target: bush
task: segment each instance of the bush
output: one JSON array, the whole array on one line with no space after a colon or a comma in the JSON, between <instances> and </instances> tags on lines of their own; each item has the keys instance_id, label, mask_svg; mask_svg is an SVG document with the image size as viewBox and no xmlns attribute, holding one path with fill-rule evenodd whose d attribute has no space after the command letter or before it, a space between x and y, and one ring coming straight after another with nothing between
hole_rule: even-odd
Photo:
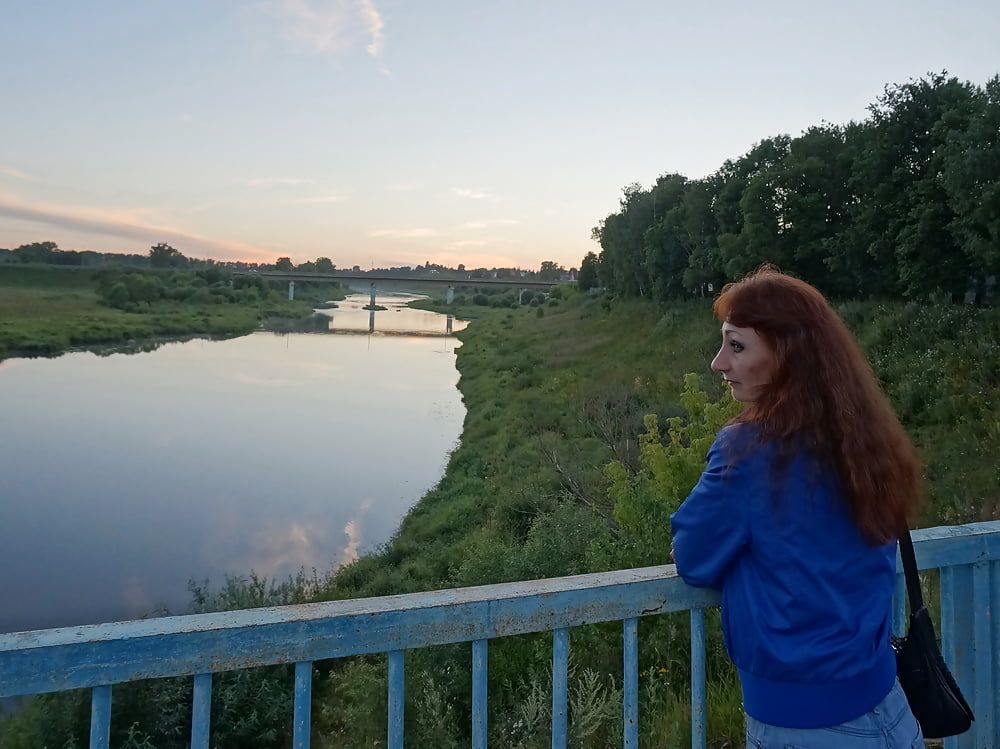
<instances>
[{"instance_id":1,"label":"bush","mask_svg":"<svg viewBox=\"0 0 1000 749\"><path fill-rule=\"evenodd\" d=\"M475 293L472 298L472 304L479 306L490 306L490 301L489 297L485 294L481 293Z\"/></svg>"},{"instance_id":2,"label":"bush","mask_svg":"<svg viewBox=\"0 0 1000 749\"><path fill-rule=\"evenodd\" d=\"M111 286L104 295L104 300L109 306L120 309L124 309L128 304L130 300L129 292L124 283L118 281Z\"/></svg>"}]
</instances>

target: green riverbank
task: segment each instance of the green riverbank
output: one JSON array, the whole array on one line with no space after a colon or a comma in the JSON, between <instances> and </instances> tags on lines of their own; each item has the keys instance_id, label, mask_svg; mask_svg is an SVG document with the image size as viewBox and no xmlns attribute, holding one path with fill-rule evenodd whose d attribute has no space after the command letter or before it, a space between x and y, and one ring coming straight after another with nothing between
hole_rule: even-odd
<instances>
[{"instance_id":1,"label":"green riverbank","mask_svg":"<svg viewBox=\"0 0 1000 749\"><path fill-rule=\"evenodd\" d=\"M99 269L13 264L0 266L0 359L11 356L52 356L73 348L134 346L191 336L229 337L244 334L275 321L304 321L312 315L313 304L345 298L344 288L329 284L298 284L295 301L288 302L286 287L247 277L236 277L217 269L194 271L106 268Z\"/></svg>"},{"instance_id":2,"label":"green riverbank","mask_svg":"<svg viewBox=\"0 0 1000 749\"><path fill-rule=\"evenodd\" d=\"M718 344L718 328L706 299L660 307L645 301L587 297L565 289L557 305L514 309L467 305L447 308L455 316L476 318L459 336L460 387L467 409L462 437L439 484L413 507L390 542L325 579L304 577L275 586L259 580L231 581L214 591L195 590L195 611L381 595L666 563L669 540L665 517L699 472L705 454L685 444L705 437L733 406L708 366ZM849 301L840 310L856 332L907 429L924 452L928 493L921 525L956 523L997 517L1000 489L1000 312L989 308ZM496 747L548 746L550 635L498 639L489 645L490 745ZM644 747L689 745L689 619L681 614L645 618L640 621L641 736ZM471 689L468 645L417 650L406 654L406 732L409 746L467 746ZM384 656L318 664L313 703L314 746L368 747L385 741L386 688ZM572 746L596 748L621 744L621 627L614 623L574 629L571 636L570 719ZM285 667L216 675L213 696L213 745L285 746L291 722L291 669ZM155 681L115 688L117 744L134 746L181 747L190 679ZM9 735L32 738L0 740L0 747L63 746L70 736L86 737L86 692L37 700L9 728ZM741 745L743 728L738 685L723 650L715 612L708 613L709 743L716 747ZM665 440L643 442L647 414L657 414L660 429L680 436L676 449ZM659 491L657 480L675 478L676 491ZM651 464L650 456L664 458L667 468ZM437 310L440 303L427 299L419 304Z\"/></svg>"},{"instance_id":3,"label":"green riverbank","mask_svg":"<svg viewBox=\"0 0 1000 749\"><path fill-rule=\"evenodd\" d=\"M656 469L640 454L645 414L657 414L660 426L680 416L682 442L724 415L729 399L708 367L720 339L707 299L661 307L639 300L594 299L575 294L559 306L530 310L454 309L456 315L487 313L459 335L460 386L468 411L461 441L440 484L413 508L390 543L339 572L325 585L321 597L359 597L571 574L666 562L669 545L666 514L684 496L669 498L657 494ZM933 525L996 518L1000 497L1000 314L994 309L897 303L847 302L840 311L859 338L904 423L924 454L928 494L920 524ZM497 641L490 648L491 746L539 746L545 743L549 637ZM652 617L640 623L644 745L670 747L688 743L688 623L684 617ZM620 717L620 626L573 630L574 675L570 693L579 746L615 745ZM457 746L465 742L468 708L468 655L465 648L409 653L407 669L414 690L434 704L413 704L416 712L438 709L437 716L413 727L419 745ZM385 731L376 705L384 682L382 663L375 659L332 673L324 699L335 706L317 726L348 746L370 745ZM709 730L714 746L742 741L739 690L716 631L709 644L710 705ZM678 485L690 487L703 464L704 453L667 452ZM694 372L703 392L683 395L686 374ZM722 404L714 417L699 412L698 399ZM436 702L426 697L428 681L440 691ZM620 470L604 471L615 460Z\"/></svg>"}]
</instances>

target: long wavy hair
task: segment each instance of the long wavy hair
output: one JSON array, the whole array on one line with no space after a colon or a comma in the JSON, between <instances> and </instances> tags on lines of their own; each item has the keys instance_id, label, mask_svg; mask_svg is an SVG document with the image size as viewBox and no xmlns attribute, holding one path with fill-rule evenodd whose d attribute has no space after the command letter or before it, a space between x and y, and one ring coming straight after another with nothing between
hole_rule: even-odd
<instances>
[{"instance_id":1,"label":"long wavy hair","mask_svg":"<svg viewBox=\"0 0 1000 749\"><path fill-rule=\"evenodd\" d=\"M785 445L804 445L817 457L828 460L836 467L849 509L864 537L872 543L887 543L903 531L921 500L921 471L918 453L900 424L856 340L822 294L811 285L766 266L738 282L726 284L712 306L717 319L735 326L752 328L768 343L775 360L771 382L759 391L759 395L734 421L755 423L762 439L771 439Z\"/></svg>"}]
</instances>

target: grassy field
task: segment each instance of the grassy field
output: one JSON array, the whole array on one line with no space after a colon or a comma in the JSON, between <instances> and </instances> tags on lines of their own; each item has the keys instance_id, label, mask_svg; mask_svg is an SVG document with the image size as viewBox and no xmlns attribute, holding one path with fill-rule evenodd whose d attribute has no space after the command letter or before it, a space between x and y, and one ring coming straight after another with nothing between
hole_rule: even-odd
<instances>
[{"instance_id":1,"label":"grassy field","mask_svg":"<svg viewBox=\"0 0 1000 749\"><path fill-rule=\"evenodd\" d=\"M661 309L640 300L600 300L574 295L557 306L509 310L470 305L448 308L433 299L419 306L480 319L459 335L460 386L468 411L461 441L441 482L414 507L391 542L330 578L320 598L358 597L552 576L666 562L670 536L665 521L641 534L619 522L604 466L617 460L637 482L644 469L637 450L645 414L688 417L680 400L686 374L695 372L708 400L726 402L719 378L708 370L720 336L706 299ZM924 454L928 494L921 518L922 526L996 518L1000 489L1000 316L995 309L852 301L840 309L857 334L904 423ZM490 643L491 745L504 747L545 745L549 638L540 635ZM643 619L640 633L643 700L643 745L672 748L690 742L686 616ZM620 708L620 628L615 625L573 630L574 667L570 689L576 746L600 747L616 743ZM427 717L406 728L419 745L458 746L467 740L468 664L464 647L410 653L407 669L413 692L424 695L411 708ZM331 670L318 695L331 708L321 711L317 729L336 746L368 746L384 737L383 714L370 708L384 700L384 662L372 658ZM743 730L739 690L716 629L709 641L710 706L709 729L712 746L740 745Z\"/></svg>"},{"instance_id":2,"label":"grassy field","mask_svg":"<svg viewBox=\"0 0 1000 749\"><path fill-rule=\"evenodd\" d=\"M691 382L704 402L729 408L720 380L708 370L720 336L707 299L661 308L645 301L590 298L564 289L554 304L514 309L424 300L415 305L476 320L459 335L460 388L467 410L461 439L439 484L415 504L390 542L329 577L269 586L258 581L231 581L211 595L199 594L196 611L379 595L563 575L667 562L669 531L664 517L671 500L653 493L643 497L654 522L634 523L615 493L608 466L619 466L633 488L647 485L649 468L637 448L647 414L692 427ZM839 309L862 343L902 420L924 453L928 493L920 524L956 523L997 517L1000 503L1000 310L962 307L851 301ZM551 638L541 634L491 641L489 674L490 746L503 748L548 746ZM641 733L643 746L663 748L690 745L688 617L682 613L640 620ZM406 735L410 746L467 747L471 689L468 646L412 650L406 664ZM385 744L385 657L375 656L321 664L314 685L314 744L319 747L367 747ZM571 636L570 713L571 746L595 748L621 744L621 628L614 623L574 629ZM213 704L213 745L284 747L290 734L291 674L286 667L219 676ZM113 729L123 746L179 747L191 682L166 680L116 688L116 704L147 706L117 713ZM720 748L743 745L739 685L723 651L716 612L708 612L709 745ZM70 735L86 736L86 693L37 702L8 728L17 741L0 739L0 747L63 746ZM698 454L684 468L697 470Z\"/></svg>"},{"instance_id":3,"label":"grassy field","mask_svg":"<svg viewBox=\"0 0 1000 749\"><path fill-rule=\"evenodd\" d=\"M99 290L102 274L118 272L114 269L65 268L53 266L0 265L0 357L23 355L53 355L74 347L115 346L196 335L225 337L246 334L273 318L302 319L311 315L311 302L344 297L342 290L330 285L299 286L296 302L288 302L280 290L273 290L264 297L229 299L207 292L212 286L195 274L172 271L145 271L144 275L159 279L167 289L179 283L201 282L202 296L188 299L162 298L127 310L108 306ZM217 281L214 285L218 286L229 281Z\"/></svg>"}]
</instances>

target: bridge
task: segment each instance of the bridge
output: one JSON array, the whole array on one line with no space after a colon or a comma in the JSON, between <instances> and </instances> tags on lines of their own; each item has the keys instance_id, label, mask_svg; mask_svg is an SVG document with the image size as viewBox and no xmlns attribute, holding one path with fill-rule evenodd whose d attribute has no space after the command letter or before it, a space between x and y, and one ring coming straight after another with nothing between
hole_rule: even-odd
<instances>
[{"instance_id":1,"label":"bridge","mask_svg":"<svg viewBox=\"0 0 1000 749\"><path fill-rule=\"evenodd\" d=\"M487 668L489 644L493 638L552 631L551 746L565 749L568 729L567 688L571 628L599 622L621 621L624 747L638 748L639 704L638 619L688 610L690 619L691 706L692 748L706 747L706 699L705 610L721 603L717 592L689 587L679 578L673 564L577 576L402 595L114 623L0 635L0 698L86 688L91 690L90 748L108 748L113 685L140 679L187 676L193 677L191 749L209 749L213 673L294 662L293 748L310 747L313 666L316 661L377 653L388 653L387 747L401 749L404 741L404 675L407 650L462 642L470 643L471 697L470 729L473 749L487 748ZM970 732L944 740L945 749L1000 748L1000 521L917 530L912 534L919 569L939 572L939 599L929 605L939 611L943 654L977 717ZM907 620L903 568L898 558L892 629L903 635Z\"/></svg>"},{"instance_id":2,"label":"bridge","mask_svg":"<svg viewBox=\"0 0 1000 749\"><path fill-rule=\"evenodd\" d=\"M475 279L467 277L452 277L436 274L425 276L395 276L391 274L363 274L351 272L311 273L292 271L232 271L232 275L253 277L276 281L285 281L289 282L288 293L288 300L294 299L294 282L312 282L370 284L371 306L375 305L376 286L386 284L402 287L409 286L446 286L446 302L451 305L454 297L454 287L459 286L478 288L516 288L522 290L548 290L563 282L532 279Z\"/></svg>"},{"instance_id":3,"label":"bridge","mask_svg":"<svg viewBox=\"0 0 1000 749\"><path fill-rule=\"evenodd\" d=\"M232 275L257 277L277 281L324 282L379 284L389 283L403 285L461 286L477 288L518 288L546 290L567 281L546 281L535 279L485 279L460 276L456 277L443 276L436 274L424 276L401 276L389 274L362 274L350 272L318 273L272 271L258 272L252 271L232 271Z\"/></svg>"}]
</instances>

